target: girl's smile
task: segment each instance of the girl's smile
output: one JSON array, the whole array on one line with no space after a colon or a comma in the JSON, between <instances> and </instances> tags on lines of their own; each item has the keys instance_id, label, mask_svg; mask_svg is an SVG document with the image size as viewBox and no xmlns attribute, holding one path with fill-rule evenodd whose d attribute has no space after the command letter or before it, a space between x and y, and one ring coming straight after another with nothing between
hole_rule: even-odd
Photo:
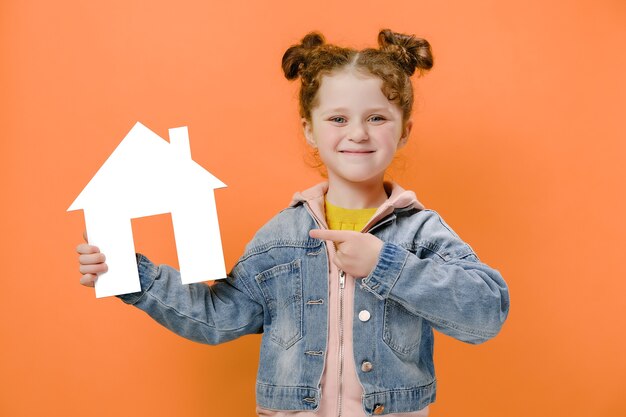
<instances>
[{"instance_id":1,"label":"girl's smile","mask_svg":"<svg viewBox=\"0 0 626 417\"><path fill-rule=\"evenodd\" d=\"M376 151L371 150L357 149L347 149L345 150L339 150L339 152L348 155L368 155L375 152Z\"/></svg>"}]
</instances>

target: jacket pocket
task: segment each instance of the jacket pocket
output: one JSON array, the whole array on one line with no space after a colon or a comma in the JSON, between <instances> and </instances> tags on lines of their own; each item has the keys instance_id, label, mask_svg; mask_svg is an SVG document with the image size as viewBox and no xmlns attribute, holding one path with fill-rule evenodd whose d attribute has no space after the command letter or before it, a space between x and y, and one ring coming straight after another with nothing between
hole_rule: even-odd
<instances>
[{"instance_id":1,"label":"jacket pocket","mask_svg":"<svg viewBox=\"0 0 626 417\"><path fill-rule=\"evenodd\" d=\"M383 329L383 340L390 348L399 353L405 355L410 353L417 348L421 341L422 327L422 318L411 313L398 303L388 298L385 301L385 307Z\"/></svg>"},{"instance_id":2,"label":"jacket pocket","mask_svg":"<svg viewBox=\"0 0 626 417\"><path fill-rule=\"evenodd\" d=\"M270 339L286 349L302 338L302 317L303 305L301 263L300 258L289 263L278 265L255 276L269 310L271 318Z\"/></svg>"}]
</instances>

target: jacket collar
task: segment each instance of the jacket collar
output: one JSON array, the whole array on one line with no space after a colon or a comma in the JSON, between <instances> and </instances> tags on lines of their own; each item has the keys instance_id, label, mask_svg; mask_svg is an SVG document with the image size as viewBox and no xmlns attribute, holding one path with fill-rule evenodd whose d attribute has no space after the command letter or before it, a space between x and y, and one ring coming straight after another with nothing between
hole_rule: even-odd
<instances>
[{"instance_id":1,"label":"jacket collar","mask_svg":"<svg viewBox=\"0 0 626 417\"><path fill-rule=\"evenodd\" d=\"M385 182L384 185L388 198L378 209L366 226L364 230L368 230L371 226L384 217L390 214L396 210L401 210L416 209L421 210L425 207L418 201L414 192L403 189L401 186L394 182ZM296 192L293 197L290 206L292 207L300 204L304 204L309 207L318 221L323 227L328 228L325 221L324 204L325 195L328 189L328 182L323 182L301 192Z\"/></svg>"}]
</instances>

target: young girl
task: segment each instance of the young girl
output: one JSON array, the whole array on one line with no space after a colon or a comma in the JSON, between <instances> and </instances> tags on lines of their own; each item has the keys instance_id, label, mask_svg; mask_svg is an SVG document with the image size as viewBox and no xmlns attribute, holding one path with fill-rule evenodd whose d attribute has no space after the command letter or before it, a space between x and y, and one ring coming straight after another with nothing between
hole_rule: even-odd
<instances>
[{"instance_id":1,"label":"young girl","mask_svg":"<svg viewBox=\"0 0 626 417\"><path fill-rule=\"evenodd\" d=\"M323 36L313 32L285 52L282 65L287 80L301 78L300 109L305 139L316 150L326 170L328 181L294 195L293 202L258 231L227 278L210 286L203 284L182 285L177 271L166 265L157 266L142 255L137 255L142 291L119 298L145 311L158 322L182 336L201 343L217 344L251 333L263 333L256 391L258 416L361 416L378 415L427 416L429 404L435 400L436 384L433 362L433 328L467 343L481 343L496 335L508 315L509 299L507 286L497 271L480 262L470 246L461 240L434 211L424 209L413 193L383 179L397 149L406 143L413 123L410 119L413 97L410 75L432 68L430 45L423 39L384 30L378 35L379 49L356 50L325 44ZM78 246L82 285L93 286L97 274L107 270L103 255L93 246L82 244Z\"/></svg>"}]
</instances>

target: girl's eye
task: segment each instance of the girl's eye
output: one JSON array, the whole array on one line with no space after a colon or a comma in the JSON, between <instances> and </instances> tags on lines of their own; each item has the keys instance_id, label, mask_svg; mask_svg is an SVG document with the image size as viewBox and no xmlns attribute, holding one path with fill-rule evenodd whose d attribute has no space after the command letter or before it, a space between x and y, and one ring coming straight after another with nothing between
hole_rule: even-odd
<instances>
[{"instance_id":1,"label":"girl's eye","mask_svg":"<svg viewBox=\"0 0 626 417\"><path fill-rule=\"evenodd\" d=\"M369 120L373 122L380 122L385 120L386 119L382 116L378 115L374 115L370 117Z\"/></svg>"},{"instance_id":2,"label":"girl's eye","mask_svg":"<svg viewBox=\"0 0 626 417\"><path fill-rule=\"evenodd\" d=\"M346 118L341 116L335 116L333 117L332 117L328 120L338 123L344 123L346 122Z\"/></svg>"}]
</instances>

